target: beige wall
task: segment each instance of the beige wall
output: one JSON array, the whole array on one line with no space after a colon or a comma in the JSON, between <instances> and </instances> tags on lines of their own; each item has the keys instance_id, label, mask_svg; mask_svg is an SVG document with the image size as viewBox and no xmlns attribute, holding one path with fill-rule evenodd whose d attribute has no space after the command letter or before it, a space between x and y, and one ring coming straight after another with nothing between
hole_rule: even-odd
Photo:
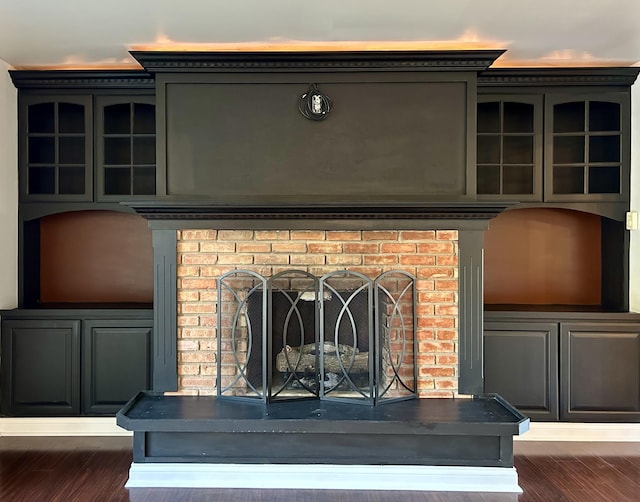
<instances>
[{"instance_id":1,"label":"beige wall","mask_svg":"<svg viewBox=\"0 0 640 502\"><path fill-rule=\"evenodd\" d=\"M640 211L640 81L637 81L632 87L632 127L631 178L631 210ZM630 310L636 312L640 312L640 230L634 230L630 234Z\"/></svg>"},{"instance_id":2,"label":"beige wall","mask_svg":"<svg viewBox=\"0 0 640 502\"><path fill-rule=\"evenodd\" d=\"M17 92L10 80L8 72L9 67L4 61L0 60L0 233L0 309L17 307L17 248L18 216L18 186L17 163Z\"/></svg>"}]
</instances>

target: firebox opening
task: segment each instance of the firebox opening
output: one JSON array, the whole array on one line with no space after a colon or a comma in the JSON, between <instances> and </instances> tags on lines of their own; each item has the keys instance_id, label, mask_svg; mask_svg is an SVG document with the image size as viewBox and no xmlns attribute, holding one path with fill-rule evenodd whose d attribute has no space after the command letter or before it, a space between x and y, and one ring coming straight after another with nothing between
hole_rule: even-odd
<instances>
[{"instance_id":1,"label":"firebox opening","mask_svg":"<svg viewBox=\"0 0 640 502\"><path fill-rule=\"evenodd\" d=\"M295 270L285 271L267 279L254 272L238 270L227 273L219 279L219 363L218 396L270 402L274 401L307 398L354 401L372 404L416 398L415 278L403 271L389 271L374 280L355 272L336 271L317 278L307 272Z\"/></svg>"}]
</instances>

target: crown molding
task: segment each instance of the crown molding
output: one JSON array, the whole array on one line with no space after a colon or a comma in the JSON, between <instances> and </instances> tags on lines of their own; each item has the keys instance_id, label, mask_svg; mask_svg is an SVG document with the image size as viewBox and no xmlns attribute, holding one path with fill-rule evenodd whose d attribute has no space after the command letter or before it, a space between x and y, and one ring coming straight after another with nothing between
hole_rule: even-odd
<instances>
[{"instance_id":1,"label":"crown molding","mask_svg":"<svg viewBox=\"0 0 640 502\"><path fill-rule=\"evenodd\" d=\"M254 72L267 71L271 72L376 71L436 71L483 71L506 51L498 50L416 51L314 51L240 52L168 51L130 51L131 55L149 72Z\"/></svg>"},{"instance_id":2,"label":"crown molding","mask_svg":"<svg viewBox=\"0 0 640 502\"><path fill-rule=\"evenodd\" d=\"M632 85L640 71L640 67L567 67L561 68L490 68L479 74L477 82L478 87L515 86L564 86L568 85L581 86L613 85L626 86Z\"/></svg>"},{"instance_id":3,"label":"crown molding","mask_svg":"<svg viewBox=\"0 0 640 502\"><path fill-rule=\"evenodd\" d=\"M142 70L9 70L10 76L16 88L21 89L54 88L58 89L99 88L124 88L155 89L155 81L150 74Z\"/></svg>"}]
</instances>

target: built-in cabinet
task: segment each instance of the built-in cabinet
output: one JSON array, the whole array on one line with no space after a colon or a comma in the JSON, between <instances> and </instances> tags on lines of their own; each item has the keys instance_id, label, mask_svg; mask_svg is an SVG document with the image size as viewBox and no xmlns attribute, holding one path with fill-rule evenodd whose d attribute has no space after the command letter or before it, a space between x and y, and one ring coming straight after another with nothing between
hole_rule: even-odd
<instances>
[{"instance_id":1,"label":"built-in cabinet","mask_svg":"<svg viewBox=\"0 0 640 502\"><path fill-rule=\"evenodd\" d=\"M542 144L543 140L542 129L542 95L519 95L515 97L495 94L478 96L477 139L477 192L479 196L489 196L493 198L507 198L511 200L542 200Z\"/></svg>"},{"instance_id":2,"label":"built-in cabinet","mask_svg":"<svg viewBox=\"0 0 640 502\"><path fill-rule=\"evenodd\" d=\"M560 324L560 377L561 419L573 421L636 421L640 419L640 323L596 322L566 322Z\"/></svg>"},{"instance_id":3,"label":"built-in cabinet","mask_svg":"<svg viewBox=\"0 0 640 502\"><path fill-rule=\"evenodd\" d=\"M76 320L26 319L16 320L2 319L2 413L10 415L78 415L80 410L79 366L80 362L80 322Z\"/></svg>"},{"instance_id":4,"label":"built-in cabinet","mask_svg":"<svg viewBox=\"0 0 640 502\"><path fill-rule=\"evenodd\" d=\"M152 198L167 191L168 175L186 198L204 189L180 171L181 159L157 171L155 164L164 162L166 144L188 149L176 134L176 122L182 135L193 126L193 114L208 124L217 117L201 112L200 86L187 87L184 96L191 109L176 105L170 110L177 121L170 127L158 116L161 145L156 142L155 80L144 71L99 72L83 71L10 72L19 92L19 310L2 313L2 413L18 415L68 415L113 413L131 393L150 386L151 296L140 284L153 283L152 268L137 263L127 272L106 250L116 229L128 228L121 248L139 258L141 244L130 237L144 232L113 217L93 219L99 212L133 212L120 202ZM478 75L476 169L473 173L473 142L462 133L455 141L470 148L467 179L457 179L455 187L466 187L464 193L485 201L519 201L518 207L565 209L594 215L600 255L593 260L601 277L597 284L599 304L562 306L573 314L559 318L544 315L545 305L526 306L527 317L487 315L484 338L484 384L486 392L498 392L534 418L545 420L637 420L640 357L637 332L640 321L628 313L628 237L623 222L629 207L630 148L630 89L638 69L588 69L488 70ZM431 189L439 184L436 176L451 159L442 157L424 180ZM69 237L67 213L87 216L71 218L73 228L85 228L84 233ZM476 97L472 92L457 116L463 122ZM104 238L103 245L78 253L81 243L98 243L94 230ZM247 89L234 87L243 110L252 118L254 112L240 95ZM365 199L371 191L361 181L371 177L361 176L353 182ZM122 304L145 315L124 317L115 304ZM49 271L72 270L75 282L65 281ZM110 273L109 289L98 273L117 266L121 273ZM431 135L437 137L442 128L430 112ZM198 130L199 141L210 151L208 134ZM165 75L158 78L163 93L172 80ZM396 177L384 162L378 166L391 179ZM216 173L206 168L206 180L217 183ZM230 139L226 146L230 157L238 154ZM223 103L229 89L216 85ZM582 311L598 312L605 317L582 315ZM406 106L413 112L416 104L409 97ZM250 82L252 77L246 69L239 72ZM322 124L325 131L333 127L330 119ZM616 320L606 316L609 311L620 313ZM224 119L216 130L226 134ZM467 123L455 131L472 131ZM242 132L248 122L237 119ZM457 154L465 150L462 145L451 150ZM353 123L363 123L356 112ZM145 246L150 257L150 236ZM122 279L135 273L135 281ZM550 250L548 260L558 259ZM244 174L236 181L246 184ZM267 166L260 157L257 166Z\"/></svg>"},{"instance_id":5,"label":"built-in cabinet","mask_svg":"<svg viewBox=\"0 0 640 502\"><path fill-rule=\"evenodd\" d=\"M20 172L21 199L25 201L52 201L56 200L77 201L92 201L93 173L92 108L90 95L54 95L40 94L22 96L20 102L19 140L21 161Z\"/></svg>"},{"instance_id":6,"label":"built-in cabinet","mask_svg":"<svg viewBox=\"0 0 640 502\"><path fill-rule=\"evenodd\" d=\"M75 95L32 93L20 93L20 189L22 202L119 202L125 199L154 196L156 192L155 104L153 95L134 93L121 95L103 94L95 92Z\"/></svg>"},{"instance_id":7,"label":"built-in cabinet","mask_svg":"<svg viewBox=\"0 0 640 502\"><path fill-rule=\"evenodd\" d=\"M573 92L539 89L536 94L514 93L493 94L481 93L478 98L477 135L477 193L480 198L493 199L506 199L523 202L588 202L609 201L618 202L628 200L630 104L628 91L615 92L605 91L586 93L577 87Z\"/></svg>"},{"instance_id":8,"label":"built-in cabinet","mask_svg":"<svg viewBox=\"0 0 640 502\"><path fill-rule=\"evenodd\" d=\"M628 312L628 233L623 222L629 208L630 150L630 87L638 73L630 69L599 69L548 69L532 70L505 69L486 72L479 79L477 114L477 195L482 200L509 200L519 203L490 222L485 237L484 391L498 393L535 421L637 421L640 417L640 316Z\"/></svg>"},{"instance_id":9,"label":"built-in cabinet","mask_svg":"<svg viewBox=\"0 0 640 502\"><path fill-rule=\"evenodd\" d=\"M45 310L34 312L26 310L14 310L3 314L2 327L2 413L11 416L43 416L112 415L138 391L150 388L151 366L149 362L152 339L152 311L128 310L117 311Z\"/></svg>"},{"instance_id":10,"label":"built-in cabinet","mask_svg":"<svg viewBox=\"0 0 640 502\"><path fill-rule=\"evenodd\" d=\"M597 315L586 312L583 316L573 313L566 316L541 313L509 314L505 312L490 312L485 316L484 337L485 391L500 394L523 413L535 420L551 421L555 420L589 422L637 421L640 417L640 315L628 314ZM580 316L589 320L580 321Z\"/></svg>"},{"instance_id":11,"label":"built-in cabinet","mask_svg":"<svg viewBox=\"0 0 640 502\"><path fill-rule=\"evenodd\" d=\"M156 196L155 89L153 79L143 71L11 71L18 93L19 162L19 309L1 312L1 413L10 416L51 416L114 415L135 393L152 387L153 279L151 235L145 220L120 203L126 200Z\"/></svg>"},{"instance_id":12,"label":"built-in cabinet","mask_svg":"<svg viewBox=\"0 0 640 502\"><path fill-rule=\"evenodd\" d=\"M497 393L519 409L522 413L535 420L551 421L559 419L558 386L558 323L531 321L525 324L515 321L487 321L484 325L484 390L488 393Z\"/></svg>"},{"instance_id":13,"label":"built-in cabinet","mask_svg":"<svg viewBox=\"0 0 640 502\"><path fill-rule=\"evenodd\" d=\"M546 96L545 131L545 201L613 201L628 200L629 156L629 93L602 92L587 94L551 94Z\"/></svg>"},{"instance_id":14,"label":"built-in cabinet","mask_svg":"<svg viewBox=\"0 0 640 502\"><path fill-rule=\"evenodd\" d=\"M100 201L120 200L124 197L129 198L137 196L153 196L156 192L156 152L155 129L155 111L154 98L150 96L142 96L132 99L123 100L121 96L97 96L96 101L97 122L96 163L98 176L97 197Z\"/></svg>"}]
</instances>

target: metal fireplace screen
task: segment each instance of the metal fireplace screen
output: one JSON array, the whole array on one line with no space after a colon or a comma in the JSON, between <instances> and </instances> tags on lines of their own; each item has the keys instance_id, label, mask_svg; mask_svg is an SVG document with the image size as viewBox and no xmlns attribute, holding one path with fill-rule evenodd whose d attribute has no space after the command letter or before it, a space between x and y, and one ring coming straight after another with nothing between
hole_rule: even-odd
<instances>
[{"instance_id":1,"label":"metal fireplace screen","mask_svg":"<svg viewBox=\"0 0 640 502\"><path fill-rule=\"evenodd\" d=\"M416 397L416 366L417 344L415 335L415 277L403 271L389 271L374 280L356 272L336 271L318 278L304 271L290 270L266 278L252 271L234 270L218 278L218 326L217 393L219 397L264 402L309 398L366 403L373 405Z\"/></svg>"}]
</instances>

